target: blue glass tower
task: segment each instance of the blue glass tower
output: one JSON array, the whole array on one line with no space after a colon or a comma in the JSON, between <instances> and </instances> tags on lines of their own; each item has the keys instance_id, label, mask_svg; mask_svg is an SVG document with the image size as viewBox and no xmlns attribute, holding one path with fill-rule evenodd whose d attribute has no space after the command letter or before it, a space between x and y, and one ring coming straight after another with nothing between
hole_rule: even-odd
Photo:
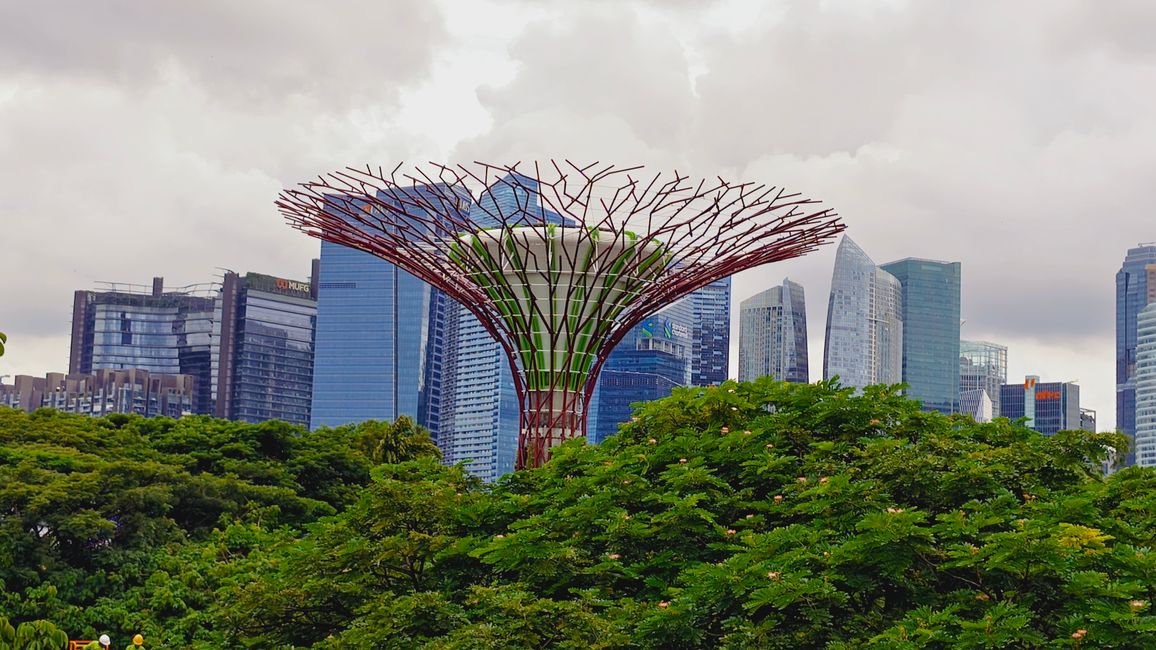
<instances>
[{"instance_id":1,"label":"blue glass tower","mask_svg":"<svg viewBox=\"0 0 1156 650\"><path fill-rule=\"evenodd\" d=\"M311 421L311 428L356 423L368 420L393 420L407 414L426 427L428 418L420 418L423 393L431 390L426 354L431 334L437 339L437 324L431 316L437 315L438 297L428 284L370 254L323 241L321 248Z\"/></svg>"},{"instance_id":2,"label":"blue glass tower","mask_svg":"<svg viewBox=\"0 0 1156 650\"><path fill-rule=\"evenodd\" d=\"M443 461L448 464L464 462L471 473L488 482L514 470L519 427L520 409L507 359L498 345L473 314L454 302L448 310L445 328L445 361L442 367L442 395L438 444L443 454Z\"/></svg>"},{"instance_id":3,"label":"blue glass tower","mask_svg":"<svg viewBox=\"0 0 1156 650\"><path fill-rule=\"evenodd\" d=\"M727 379L729 367L731 294L731 277L729 276L693 292L690 297L694 312L693 336L691 364L692 368L691 384L696 386L719 385Z\"/></svg>"},{"instance_id":4,"label":"blue glass tower","mask_svg":"<svg viewBox=\"0 0 1156 650\"><path fill-rule=\"evenodd\" d=\"M960 307L961 263L908 258L879 267L899 280L902 288L903 353L902 370L903 381L908 384L907 396L922 402L924 409L950 413L959 412L960 352Z\"/></svg>"},{"instance_id":5,"label":"blue glass tower","mask_svg":"<svg viewBox=\"0 0 1156 650\"><path fill-rule=\"evenodd\" d=\"M1001 416L1012 420L1027 418L1026 426L1046 435L1053 435L1060 431L1080 429L1082 424L1079 396L1079 386L1070 382L1040 382L1038 376L1027 376L1023 384L1005 384L1001 386Z\"/></svg>"},{"instance_id":6,"label":"blue glass tower","mask_svg":"<svg viewBox=\"0 0 1156 650\"><path fill-rule=\"evenodd\" d=\"M356 423L371 419L392 420L404 414L411 417L437 437L439 406L444 321L449 300L427 283L371 254L323 241L319 266L318 301L311 428ZM410 191L419 194L426 191L419 187ZM458 208L468 209L465 198Z\"/></svg>"},{"instance_id":7,"label":"blue glass tower","mask_svg":"<svg viewBox=\"0 0 1156 650\"><path fill-rule=\"evenodd\" d=\"M694 310L691 298L687 298L669 307L635 327L612 351L603 367L591 404L589 415L588 438L594 444L617 432L619 425L630 419L634 403L654 400L669 396L675 387L690 385L692 366L692 333Z\"/></svg>"},{"instance_id":8,"label":"blue glass tower","mask_svg":"<svg viewBox=\"0 0 1156 650\"><path fill-rule=\"evenodd\" d=\"M1116 373L1117 391L1116 395L1117 429L1134 439L1136 431L1136 374L1137 352L1137 319L1148 303L1151 290L1148 266L1156 264L1156 244L1143 244L1128 250L1121 268L1116 275ZM1134 453L1130 452L1126 464L1131 465L1134 461Z\"/></svg>"},{"instance_id":9,"label":"blue glass tower","mask_svg":"<svg viewBox=\"0 0 1156 650\"><path fill-rule=\"evenodd\" d=\"M796 383L809 383L809 374L807 332L804 289L801 285L785 279L782 286L772 287L743 301L740 306L739 381L752 381L765 376Z\"/></svg>"},{"instance_id":10,"label":"blue glass tower","mask_svg":"<svg viewBox=\"0 0 1156 650\"><path fill-rule=\"evenodd\" d=\"M225 276L220 295L221 317L220 355L218 361L216 413L218 417L253 423L276 419L304 426L309 425L313 374L313 350L314 328L317 308L312 284L255 273L242 276L229 272Z\"/></svg>"}]
</instances>

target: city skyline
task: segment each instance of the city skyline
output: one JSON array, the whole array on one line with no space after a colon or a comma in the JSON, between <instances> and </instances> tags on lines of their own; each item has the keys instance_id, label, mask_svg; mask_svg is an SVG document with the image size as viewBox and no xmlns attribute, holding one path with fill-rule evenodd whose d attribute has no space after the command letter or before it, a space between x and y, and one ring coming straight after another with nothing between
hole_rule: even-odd
<instances>
[{"instance_id":1,"label":"city skyline","mask_svg":"<svg viewBox=\"0 0 1156 650\"><path fill-rule=\"evenodd\" d=\"M65 369L71 292L100 280L132 279L137 265L164 272L176 284L192 284L215 268L254 268L292 278L317 248L283 231L268 199L288 183L352 161L527 159L547 154L651 163L702 175L783 179L784 185L820 195L841 210L854 238L880 261L913 255L961 261L967 270L962 305L963 337L997 341L1011 348L1009 374L1081 380L1083 400L1098 409L1102 429L1116 422L1112 282L1125 250L1156 238L1147 209L1156 199L1149 180L1156 165L1156 94L1149 88L1155 62L1141 30L1151 19L1142 2L1105 12L1094 1L1005 3L963 8L946 2L751 2L728 0L700 5L684 3L415 3L394 9L369 5L338 48L318 29L323 10L231 12L215 5L175 23L156 7L138 8L136 19L124 22L90 4L14 7L0 42L0 130L8 144L0 154L8 173L0 182L6 241L33 243L6 250L0 272L23 279L0 291L0 327L10 338L0 375ZM832 250L734 280L736 303L788 275L812 293L808 322L824 323ZM823 348L817 329L811 333L812 380ZM246 47L221 47L221 33L245 34ZM1030 292L1009 286L1012 273L1035 277ZM590 32L614 35L607 47L589 50ZM863 83L881 69L896 70L882 83ZM796 90L808 101L774 101ZM1088 237L1090 221L1106 225Z\"/></svg>"},{"instance_id":2,"label":"city skyline","mask_svg":"<svg viewBox=\"0 0 1156 650\"><path fill-rule=\"evenodd\" d=\"M725 293L724 301L730 303L732 312L738 312L732 320L730 329L732 333L730 337L730 369L729 378L738 378L741 371L741 360L737 354L741 329L740 324L742 311L741 310L741 303L745 301L735 300L732 294L725 292L718 292L714 287L725 287L729 288L731 278L729 277L721 281L698 292L694 292L696 298L701 292L710 295L712 291L721 295ZM418 405L417 412L425 414L425 417L419 416L414 417L423 423L423 427L432 425L432 429L436 438L437 432L437 427L436 418L438 414L435 409L426 414L429 409L423 409ZM361 421L370 416L365 414L359 415L354 415L342 414L339 419L342 421L322 422L313 421L310 428L322 425L335 426L342 423ZM340 254L347 257L358 257L367 258L367 261L382 262L363 253L332 244L324 243L322 248L329 247L333 249L343 249ZM237 274L230 272L225 272L224 277L224 283L205 283L190 285L191 288L195 288L203 291L205 287L214 286L221 288L227 288L229 276L237 277ZM117 287L135 287L134 291L139 291L145 288L145 285L141 285L126 283L119 283L105 282L99 284L106 285L105 291L115 291ZM82 296L97 293L103 289L91 289L87 290L78 290L74 292L76 297L73 307L75 309L79 307L83 308L81 302ZM447 301L453 306L447 306L442 308L448 310L454 308L452 300L447 297L439 295L438 292L434 291L434 298L444 302ZM41 377L48 373L53 373L58 371L49 369L40 372L26 373L14 373L28 375L34 377ZM75 348L70 355L70 373L73 366L78 363L79 356L77 358ZM998 416L998 406L999 400L998 391L993 394L989 394L989 398L996 404L996 413ZM1108 430L1112 429L1112 424L1101 418L1100 422L1104 423L1101 429ZM1073 383L1078 382L1078 379L1074 382L1063 377L1049 377L1062 382ZM427 296L423 301L424 309L430 308L430 303L431 297ZM974 342L961 341L961 345L970 343L982 345L993 345L983 341ZM408 414L408 409L403 408L395 413L391 410L394 415ZM427 345L424 341L416 344L424 353ZM1005 346L995 346L1004 348L1004 370L1006 373L1006 359L1007 355ZM154 285L153 290L157 291L157 283L162 281L161 278L154 278ZM139 364L140 369L147 369L151 367L149 364ZM766 290L747 299L748 300L759 297L762 293L766 293ZM1090 404L1085 401L1084 407L1100 406L1097 404ZM863 252L851 241L851 245L861 253ZM890 264L898 264L898 262L882 265L876 268L881 270L883 266L887 266ZM422 392L419 390L418 402L422 401ZM927 261L917 258L912 258L915 262L922 261ZM1146 267L1145 271L1150 274L1153 270ZM719 298L709 298L708 301L717 301ZM315 258L313 263L317 264L320 260ZM438 335L439 341L436 345L441 345L440 341L441 335ZM7 379L15 375L7 375L4 379ZM393 270L397 273L405 273L395 269ZM314 266L315 272L321 267ZM385 266L393 266L384 261ZM390 418L394 416L386 415L382 417ZM216 379L216 370L214 369L214 379ZM272 277L270 276L261 276L261 274L254 274L263 277ZM410 278L412 284L416 279ZM433 317L431 313L426 320ZM813 375L811 381L817 380ZM364 271L364 268L360 268L359 271ZM790 281L784 278L785 283ZM166 291L170 287L164 287ZM964 353L961 347L961 355ZM900 261L911 261L907 259ZM960 388L963 389L962 382ZM424 398L428 401L428 396ZM870 262L869 257L866 261ZM215 385L214 381L214 390L216 390ZM184 289L179 287L176 289ZM961 374L961 382L963 381Z\"/></svg>"}]
</instances>

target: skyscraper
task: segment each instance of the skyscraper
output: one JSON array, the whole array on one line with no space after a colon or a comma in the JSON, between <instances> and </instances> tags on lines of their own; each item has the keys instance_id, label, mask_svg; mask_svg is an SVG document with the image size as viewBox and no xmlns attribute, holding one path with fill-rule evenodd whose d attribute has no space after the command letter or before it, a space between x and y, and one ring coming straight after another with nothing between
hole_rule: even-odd
<instances>
[{"instance_id":1,"label":"skyscraper","mask_svg":"<svg viewBox=\"0 0 1156 650\"><path fill-rule=\"evenodd\" d=\"M297 281L251 272L241 276L232 272L226 272L218 301L220 320L220 355L217 366L215 414L219 417L253 423L276 419L304 426L309 426L314 361L313 338L317 308L314 283Z\"/></svg>"},{"instance_id":2,"label":"skyscraper","mask_svg":"<svg viewBox=\"0 0 1156 650\"><path fill-rule=\"evenodd\" d=\"M696 386L719 385L727 379L729 370L731 283L731 277L727 276L692 293L690 297L694 312L694 318L692 336L691 383Z\"/></svg>"},{"instance_id":3,"label":"skyscraper","mask_svg":"<svg viewBox=\"0 0 1156 650\"><path fill-rule=\"evenodd\" d=\"M769 376L782 380L799 383L809 383L806 317L804 291L801 285L785 279L782 286L772 287L743 301L740 305L739 370L738 377L740 381L752 381L760 377Z\"/></svg>"},{"instance_id":4,"label":"skyscraper","mask_svg":"<svg viewBox=\"0 0 1156 650\"><path fill-rule=\"evenodd\" d=\"M992 403L992 417L1000 417L1000 402L1001 386L1007 383L1007 347L985 341L973 341L961 340L959 359L959 389L962 394L969 391L983 390ZM960 406L963 413L971 411Z\"/></svg>"},{"instance_id":5,"label":"skyscraper","mask_svg":"<svg viewBox=\"0 0 1156 650\"><path fill-rule=\"evenodd\" d=\"M590 409L590 441L596 443L617 432L619 425L630 419L632 403L650 401L669 396L675 387L690 385L693 349L691 341L694 306L689 298L675 303L632 329L609 355L600 375Z\"/></svg>"},{"instance_id":6,"label":"skyscraper","mask_svg":"<svg viewBox=\"0 0 1156 650\"><path fill-rule=\"evenodd\" d=\"M960 293L961 263L908 258L882 265L882 269L896 277L902 285L903 355L902 380L908 385L907 396L923 403L923 409L950 413L959 412L960 366Z\"/></svg>"},{"instance_id":7,"label":"skyscraper","mask_svg":"<svg viewBox=\"0 0 1156 650\"><path fill-rule=\"evenodd\" d=\"M153 374L186 375L193 377L192 412L210 415L214 410L213 359L216 353L214 336L216 285L207 284L165 289L162 277L154 277L151 287L126 284L110 284L106 291L75 291L74 298L69 375L90 374L98 370L143 370Z\"/></svg>"},{"instance_id":8,"label":"skyscraper","mask_svg":"<svg viewBox=\"0 0 1156 650\"><path fill-rule=\"evenodd\" d=\"M1156 298L1137 317L1137 338L1135 375L1134 379L1136 408L1135 412L1134 454L1135 464L1145 467L1156 467Z\"/></svg>"},{"instance_id":9,"label":"skyscraper","mask_svg":"<svg viewBox=\"0 0 1156 650\"><path fill-rule=\"evenodd\" d=\"M439 334L436 319L439 303L434 290L424 282L373 255L328 242L322 242L321 250L311 416L310 427L334 426L371 420L393 420L402 415L410 416L423 426L429 425L421 417L424 392L430 391L430 369L426 354L431 336L436 339Z\"/></svg>"},{"instance_id":10,"label":"skyscraper","mask_svg":"<svg viewBox=\"0 0 1156 650\"><path fill-rule=\"evenodd\" d=\"M1001 400L1002 416L1012 420L1027 418L1026 426L1046 435L1052 435L1060 431L1081 429L1083 424L1079 399L1079 385L1069 382L1040 382L1038 376L1028 375L1023 384L1006 384L1001 387Z\"/></svg>"},{"instance_id":11,"label":"skyscraper","mask_svg":"<svg viewBox=\"0 0 1156 650\"><path fill-rule=\"evenodd\" d=\"M334 426L371 420L392 420L407 414L437 439L444 321L448 303L443 295L424 281L373 255L323 240L321 251L311 427ZM441 186L419 185L395 192L379 192L377 199L398 210L387 217L409 228L405 233L427 232L445 222L442 218L422 212L422 205L448 210L469 211L471 202L459 193L457 203L447 206L439 193ZM373 217L386 218L380 208L352 196L343 199ZM406 196L413 202L401 205L398 196Z\"/></svg>"},{"instance_id":12,"label":"skyscraper","mask_svg":"<svg viewBox=\"0 0 1156 650\"><path fill-rule=\"evenodd\" d=\"M854 241L844 235L837 251L828 308L824 355L824 379L839 377L842 385L859 388L874 384L892 384L902 381L904 326L902 319L903 295L899 280L877 266Z\"/></svg>"},{"instance_id":13,"label":"skyscraper","mask_svg":"<svg viewBox=\"0 0 1156 650\"><path fill-rule=\"evenodd\" d=\"M1156 288L1155 274L1147 267L1156 264L1156 244L1141 244L1127 251L1121 268L1116 275L1116 341L1117 429L1133 438L1136 433L1136 409L1137 317L1151 300L1150 295ZM1126 464L1132 464L1135 455L1130 451Z\"/></svg>"},{"instance_id":14,"label":"skyscraper","mask_svg":"<svg viewBox=\"0 0 1156 650\"><path fill-rule=\"evenodd\" d=\"M439 431L437 443L443 454L443 462L450 464L464 462L471 473L488 483L513 470L516 457L520 410L508 361L498 344L466 308L450 301L445 326L445 360L441 369L442 376Z\"/></svg>"}]
</instances>

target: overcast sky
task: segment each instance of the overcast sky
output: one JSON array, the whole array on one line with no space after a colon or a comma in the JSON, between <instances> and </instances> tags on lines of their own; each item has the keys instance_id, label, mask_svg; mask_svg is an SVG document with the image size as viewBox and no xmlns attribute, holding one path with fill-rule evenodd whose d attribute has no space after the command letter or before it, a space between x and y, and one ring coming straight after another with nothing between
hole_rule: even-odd
<instances>
[{"instance_id":1,"label":"overcast sky","mask_svg":"<svg viewBox=\"0 0 1156 650\"><path fill-rule=\"evenodd\" d=\"M1101 429L1114 427L1114 276L1128 247L1156 237L1156 1L1147 0L718 0L506 2L400 0L329 3L277 0L174 2L52 0L0 3L0 326L10 336L0 375L67 370L72 291L103 281L147 283L158 274L172 286L208 281L223 268L305 279L319 244L285 226L272 204L280 188L343 166L432 160L505 162L550 157L635 163L779 185L822 199L842 215L853 238L879 263L912 256L963 262L963 336L1008 345L1011 382L1030 372L1048 380L1080 380L1084 406L1099 410ZM807 294L812 379L821 377L823 331L834 245L808 257L746 272L737 278L734 303L788 276L804 285Z\"/></svg>"}]
</instances>

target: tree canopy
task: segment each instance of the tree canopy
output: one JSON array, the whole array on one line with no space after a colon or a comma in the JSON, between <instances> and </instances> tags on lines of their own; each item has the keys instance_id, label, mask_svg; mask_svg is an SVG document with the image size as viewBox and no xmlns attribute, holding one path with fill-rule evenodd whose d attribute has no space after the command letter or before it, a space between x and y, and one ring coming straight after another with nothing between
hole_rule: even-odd
<instances>
[{"instance_id":1,"label":"tree canopy","mask_svg":"<svg viewBox=\"0 0 1156 650\"><path fill-rule=\"evenodd\" d=\"M331 430L328 452L365 471L360 481L320 482L307 470L328 458L303 431L277 435L279 425L242 425L199 419L103 427L102 447L86 446L71 419L44 413L27 416L22 428L62 429L73 453L92 456L66 462L44 436L21 440L22 465L2 456L0 480L0 513L34 506L7 490L9 477L55 485L30 469L37 464L75 472L126 459L181 467L176 479L156 470L149 482L119 478L106 490L90 482L86 501L60 487L48 491L59 508L21 517L24 545L37 548L40 538L65 539L36 555L23 546L13 576L2 579L22 589L0 606L0 615L50 618L68 630L69 619L109 620L120 613L158 647L356 648L887 648L1156 648L1156 552L1156 472L1134 467L1103 478L1100 463L1125 442L1120 435L1067 431L1048 438L1007 419L978 425L966 417L922 412L894 387L871 387L858 395L831 383L800 385L762 380L705 389L680 389L670 398L640 406L631 422L602 444L565 443L546 465L485 485L425 452L375 452L390 437L374 430L411 431L412 423ZM136 520L106 525L111 504L127 503L172 521L170 538ZM186 477L205 482L188 500L195 516L178 515L166 499ZM112 550L142 555L129 579L106 572ZM45 560L74 567L45 590ZM62 592L89 589L75 611L57 604ZM101 563L60 555L80 544L102 555ZM139 532L140 544L118 544L120 526ZM95 595L120 581L115 597ZM232 476L231 492L214 483Z\"/></svg>"},{"instance_id":2,"label":"tree canopy","mask_svg":"<svg viewBox=\"0 0 1156 650\"><path fill-rule=\"evenodd\" d=\"M370 480L370 470L383 455L398 459L438 454L428 436L405 417L395 424L376 423L310 432L279 421L253 425L203 417L186 417L178 420L121 415L92 418L42 409L31 414L0 407L0 615L16 620L48 619L80 639L108 630L127 634L206 609L214 597L207 569L229 555L220 545L249 529L264 535L293 530L344 509Z\"/></svg>"}]
</instances>

